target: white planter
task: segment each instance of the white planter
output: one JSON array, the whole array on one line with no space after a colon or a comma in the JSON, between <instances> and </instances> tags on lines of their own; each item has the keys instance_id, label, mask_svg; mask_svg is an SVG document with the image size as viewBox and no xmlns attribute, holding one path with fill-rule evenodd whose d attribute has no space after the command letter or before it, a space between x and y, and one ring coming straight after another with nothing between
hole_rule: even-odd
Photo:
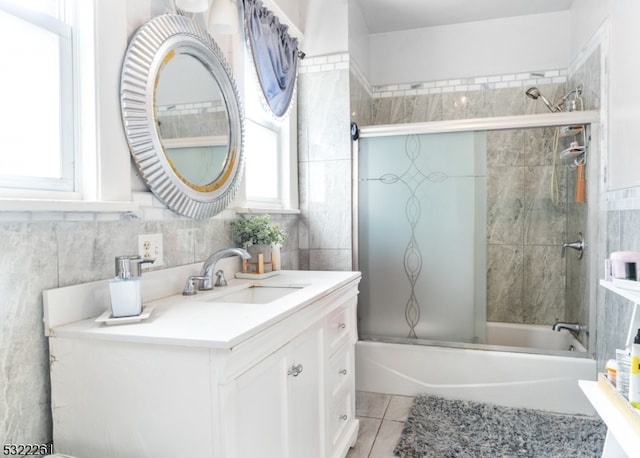
<instances>
[{"instance_id":1,"label":"white planter","mask_svg":"<svg viewBox=\"0 0 640 458\"><path fill-rule=\"evenodd\" d=\"M249 260L252 262L258 262L258 255L263 253L264 258L264 262L270 262L272 257L272 246L265 244L260 244L258 245L251 245L247 250L252 258Z\"/></svg>"}]
</instances>

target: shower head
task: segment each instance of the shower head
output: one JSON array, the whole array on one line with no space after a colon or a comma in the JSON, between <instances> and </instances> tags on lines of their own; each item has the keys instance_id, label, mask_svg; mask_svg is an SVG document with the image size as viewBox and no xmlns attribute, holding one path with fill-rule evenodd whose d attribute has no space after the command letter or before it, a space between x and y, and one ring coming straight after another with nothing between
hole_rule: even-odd
<instances>
[{"instance_id":1,"label":"shower head","mask_svg":"<svg viewBox=\"0 0 640 458\"><path fill-rule=\"evenodd\" d=\"M537 87L530 87L528 90L527 88L526 95L529 97L535 100L541 95L541 93Z\"/></svg>"},{"instance_id":2,"label":"shower head","mask_svg":"<svg viewBox=\"0 0 640 458\"><path fill-rule=\"evenodd\" d=\"M556 112L560 111L558 105L552 105L549 101L540 91L537 87L532 87L526 90L526 94L530 99L537 100L539 97L551 112Z\"/></svg>"}]
</instances>

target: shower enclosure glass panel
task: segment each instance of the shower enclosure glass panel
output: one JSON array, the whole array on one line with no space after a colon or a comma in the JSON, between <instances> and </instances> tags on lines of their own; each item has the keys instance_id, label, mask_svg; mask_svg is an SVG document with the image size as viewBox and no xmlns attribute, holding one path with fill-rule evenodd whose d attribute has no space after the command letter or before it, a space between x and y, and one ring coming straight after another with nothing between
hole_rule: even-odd
<instances>
[{"instance_id":1,"label":"shower enclosure glass panel","mask_svg":"<svg viewBox=\"0 0 640 458\"><path fill-rule=\"evenodd\" d=\"M444 133L394 136L360 139L358 157L359 268L363 273L360 296L359 327L361 337L409 337L432 340L477 343L484 343L486 325L486 238L487 216L486 164L487 136L485 132Z\"/></svg>"}]
</instances>

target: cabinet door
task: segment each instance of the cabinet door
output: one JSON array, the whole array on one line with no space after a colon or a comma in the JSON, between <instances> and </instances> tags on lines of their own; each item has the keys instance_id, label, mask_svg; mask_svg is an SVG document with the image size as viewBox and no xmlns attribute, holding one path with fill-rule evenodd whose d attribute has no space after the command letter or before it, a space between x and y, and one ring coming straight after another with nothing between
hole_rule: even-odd
<instances>
[{"instance_id":1,"label":"cabinet door","mask_svg":"<svg viewBox=\"0 0 640 458\"><path fill-rule=\"evenodd\" d=\"M323 376L322 359L322 327L316 326L304 332L279 350L237 378L235 384L234 434L233 447L229 453L235 457L298 458L319 458L324 456Z\"/></svg>"},{"instance_id":2,"label":"cabinet door","mask_svg":"<svg viewBox=\"0 0 640 458\"><path fill-rule=\"evenodd\" d=\"M287 397L287 356L286 349L282 349L264 360L240 376L236 381L236 400L234 438L235 450L230 453L233 457L287 457L287 428L288 420Z\"/></svg>"},{"instance_id":3,"label":"cabinet door","mask_svg":"<svg viewBox=\"0 0 640 458\"><path fill-rule=\"evenodd\" d=\"M290 419L289 438L290 451L289 458L304 458L324 457L324 426L323 405L324 401L322 393L324 389L322 359L322 327L313 327L292 341L289 347L288 392L289 411Z\"/></svg>"}]
</instances>

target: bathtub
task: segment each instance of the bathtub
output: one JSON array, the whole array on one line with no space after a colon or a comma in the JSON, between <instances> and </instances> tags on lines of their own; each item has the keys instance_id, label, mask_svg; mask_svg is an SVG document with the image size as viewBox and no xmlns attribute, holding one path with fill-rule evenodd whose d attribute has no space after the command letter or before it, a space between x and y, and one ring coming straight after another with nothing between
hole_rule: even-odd
<instances>
[{"instance_id":1,"label":"bathtub","mask_svg":"<svg viewBox=\"0 0 640 458\"><path fill-rule=\"evenodd\" d=\"M360 340L356 345L356 390L410 396L422 393L432 394L448 398L490 403L506 406L528 408L570 414L594 415L595 411L578 386L578 380L597 380L596 361L590 357L583 347L568 331L556 332L549 326L536 326L499 323L487 323L487 344L478 345L448 344L425 341L390 339L384 341ZM545 350L533 350L530 345L535 345Z\"/></svg>"}]
</instances>

